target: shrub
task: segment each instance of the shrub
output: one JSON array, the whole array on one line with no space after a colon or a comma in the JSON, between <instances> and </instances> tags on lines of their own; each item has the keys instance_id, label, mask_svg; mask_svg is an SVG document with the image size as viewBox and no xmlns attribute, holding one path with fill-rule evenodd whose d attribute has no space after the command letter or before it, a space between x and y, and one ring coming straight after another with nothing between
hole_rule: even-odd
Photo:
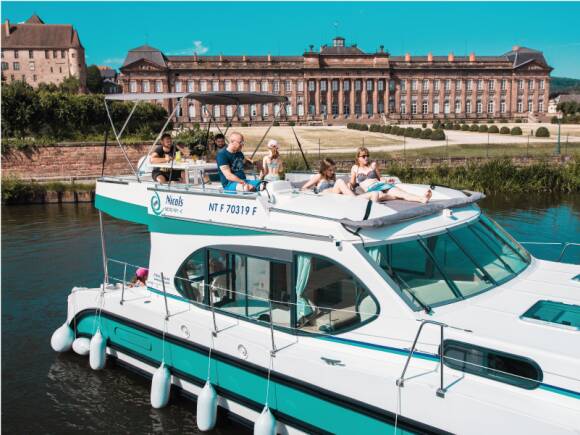
<instances>
[{"instance_id":1,"label":"shrub","mask_svg":"<svg viewBox=\"0 0 580 435\"><path fill-rule=\"evenodd\" d=\"M248 125L249 125L247 121L243 121L241 124L242 127L248 127Z\"/></svg>"},{"instance_id":2,"label":"shrub","mask_svg":"<svg viewBox=\"0 0 580 435\"><path fill-rule=\"evenodd\" d=\"M516 126L512 128L510 134L513 135L522 135L522 130L521 128Z\"/></svg>"},{"instance_id":3,"label":"shrub","mask_svg":"<svg viewBox=\"0 0 580 435\"><path fill-rule=\"evenodd\" d=\"M455 123L454 125L453 123L453 129L455 130L459 130L461 129L461 125L459 123Z\"/></svg>"},{"instance_id":4,"label":"shrub","mask_svg":"<svg viewBox=\"0 0 580 435\"><path fill-rule=\"evenodd\" d=\"M426 128L421 133L420 137L423 139L430 139L432 134L433 130Z\"/></svg>"},{"instance_id":5,"label":"shrub","mask_svg":"<svg viewBox=\"0 0 580 435\"><path fill-rule=\"evenodd\" d=\"M380 125L376 124L371 124L369 128L369 131L372 132L380 132Z\"/></svg>"},{"instance_id":6,"label":"shrub","mask_svg":"<svg viewBox=\"0 0 580 435\"><path fill-rule=\"evenodd\" d=\"M296 121L289 121L288 125L292 127L296 125L295 122Z\"/></svg>"},{"instance_id":7,"label":"shrub","mask_svg":"<svg viewBox=\"0 0 580 435\"><path fill-rule=\"evenodd\" d=\"M427 128L427 123L422 123L422 128L424 128L422 129Z\"/></svg>"},{"instance_id":8,"label":"shrub","mask_svg":"<svg viewBox=\"0 0 580 435\"><path fill-rule=\"evenodd\" d=\"M479 132L488 132L488 126L484 124L481 124L479 127Z\"/></svg>"},{"instance_id":9,"label":"shrub","mask_svg":"<svg viewBox=\"0 0 580 435\"><path fill-rule=\"evenodd\" d=\"M272 126L280 126L280 122L278 121L274 121L272 124Z\"/></svg>"},{"instance_id":10,"label":"shrub","mask_svg":"<svg viewBox=\"0 0 580 435\"><path fill-rule=\"evenodd\" d=\"M443 128L446 129L453 129L453 124L451 122L447 122L447 124L446 122Z\"/></svg>"},{"instance_id":11,"label":"shrub","mask_svg":"<svg viewBox=\"0 0 580 435\"><path fill-rule=\"evenodd\" d=\"M539 127L536 131L535 137L550 137L550 133L548 129L545 127Z\"/></svg>"},{"instance_id":12,"label":"shrub","mask_svg":"<svg viewBox=\"0 0 580 435\"><path fill-rule=\"evenodd\" d=\"M433 129L437 129L441 127L441 122L439 120L435 120L437 121L434 121L432 127Z\"/></svg>"},{"instance_id":13,"label":"shrub","mask_svg":"<svg viewBox=\"0 0 580 435\"><path fill-rule=\"evenodd\" d=\"M499 128L495 125L493 125L489 127L488 131L489 133L493 133L495 134L499 133Z\"/></svg>"},{"instance_id":14,"label":"shrub","mask_svg":"<svg viewBox=\"0 0 580 435\"><path fill-rule=\"evenodd\" d=\"M470 126L470 131L473 132L478 132L479 130L479 126L476 124L474 124Z\"/></svg>"},{"instance_id":15,"label":"shrub","mask_svg":"<svg viewBox=\"0 0 580 435\"><path fill-rule=\"evenodd\" d=\"M507 119L503 118L502 117L499 121L499 123L506 123L508 122Z\"/></svg>"},{"instance_id":16,"label":"shrub","mask_svg":"<svg viewBox=\"0 0 580 435\"><path fill-rule=\"evenodd\" d=\"M366 124L361 124L360 126L360 130L363 131L368 131L369 129L368 125Z\"/></svg>"},{"instance_id":17,"label":"shrub","mask_svg":"<svg viewBox=\"0 0 580 435\"><path fill-rule=\"evenodd\" d=\"M446 136L444 131L442 130L444 129L437 129L432 132L430 139L433 140L445 140Z\"/></svg>"},{"instance_id":18,"label":"shrub","mask_svg":"<svg viewBox=\"0 0 580 435\"><path fill-rule=\"evenodd\" d=\"M405 130L405 136L408 137L413 137L414 132L414 128L410 127L407 127Z\"/></svg>"},{"instance_id":19,"label":"shrub","mask_svg":"<svg viewBox=\"0 0 580 435\"><path fill-rule=\"evenodd\" d=\"M393 128L389 125L385 125L387 126L383 126L383 130L382 130L384 134L390 134L392 129Z\"/></svg>"},{"instance_id":20,"label":"shrub","mask_svg":"<svg viewBox=\"0 0 580 435\"><path fill-rule=\"evenodd\" d=\"M522 123L522 119L521 118L517 118L516 120L515 118L515 123Z\"/></svg>"},{"instance_id":21,"label":"shrub","mask_svg":"<svg viewBox=\"0 0 580 435\"><path fill-rule=\"evenodd\" d=\"M401 136L405 136L406 129L402 127L399 127L397 134L397 135Z\"/></svg>"},{"instance_id":22,"label":"shrub","mask_svg":"<svg viewBox=\"0 0 580 435\"><path fill-rule=\"evenodd\" d=\"M504 134L505 135L510 134L510 128L506 126L502 126L500 130L500 134Z\"/></svg>"},{"instance_id":23,"label":"shrub","mask_svg":"<svg viewBox=\"0 0 580 435\"><path fill-rule=\"evenodd\" d=\"M494 120L492 119L488 119L488 121L486 121L490 124L493 124L494 122Z\"/></svg>"},{"instance_id":24,"label":"shrub","mask_svg":"<svg viewBox=\"0 0 580 435\"><path fill-rule=\"evenodd\" d=\"M413 133L412 137L417 138L419 138L422 132L422 129L420 128L415 128L413 132Z\"/></svg>"},{"instance_id":25,"label":"shrub","mask_svg":"<svg viewBox=\"0 0 580 435\"><path fill-rule=\"evenodd\" d=\"M461 130L464 131L469 131L470 129L469 125L465 124L462 124L461 126Z\"/></svg>"}]
</instances>

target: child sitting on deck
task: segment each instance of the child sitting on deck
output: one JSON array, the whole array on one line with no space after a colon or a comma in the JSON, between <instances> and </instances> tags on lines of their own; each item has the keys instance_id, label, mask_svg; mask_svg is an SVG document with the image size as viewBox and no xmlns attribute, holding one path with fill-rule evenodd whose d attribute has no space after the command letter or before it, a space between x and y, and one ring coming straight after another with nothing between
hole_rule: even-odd
<instances>
[{"instance_id":1,"label":"child sitting on deck","mask_svg":"<svg viewBox=\"0 0 580 435\"><path fill-rule=\"evenodd\" d=\"M319 173L312 176L309 181L302 186L301 190L313 189L315 193L324 194L332 193L339 194L343 194L349 196L355 196L352 191L342 179L336 179L336 164L332 159L326 158L321 161L320 166Z\"/></svg>"}]
</instances>

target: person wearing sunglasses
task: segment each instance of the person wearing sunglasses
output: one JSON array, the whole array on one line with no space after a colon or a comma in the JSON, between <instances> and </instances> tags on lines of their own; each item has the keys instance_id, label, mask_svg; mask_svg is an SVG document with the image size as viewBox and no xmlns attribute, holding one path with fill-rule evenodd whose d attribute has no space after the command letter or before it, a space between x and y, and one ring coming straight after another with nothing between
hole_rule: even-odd
<instances>
[{"instance_id":1,"label":"person wearing sunglasses","mask_svg":"<svg viewBox=\"0 0 580 435\"><path fill-rule=\"evenodd\" d=\"M380 172L376 162L370 162L370 155L369 150L365 147L359 147L357 150L355 163L352 167L350 176L349 187L354 190L358 186L363 190L365 195L375 202L388 201L388 200L399 199L415 202L426 203L431 199L432 192L429 188L423 196L416 195L394 186L394 180L382 181Z\"/></svg>"},{"instance_id":2,"label":"person wearing sunglasses","mask_svg":"<svg viewBox=\"0 0 580 435\"><path fill-rule=\"evenodd\" d=\"M244 170L244 164L245 158L242 149L245 142L242 134L234 132L230 135L228 145L219 151L216 158L220 180L225 191L234 192L238 191L241 192L254 191L258 190L261 180L247 180Z\"/></svg>"},{"instance_id":3,"label":"person wearing sunglasses","mask_svg":"<svg viewBox=\"0 0 580 435\"><path fill-rule=\"evenodd\" d=\"M157 146L150 155L149 159L151 164L160 163L167 163L174 159L176 154L176 148L172 141L171 135L165 132L160 139L160 145ZM184 181L184 176L183 171L171 168L154 168L152 172L153 180L159 183L166 183L169 181Z\"/></svg>"},{"instance_id":4,"label":"person wearing sunglasses","mask_svg":"<svg viewBox=\"0 0 580 435\"><path fill-rule=\"evenodd\" d=\"M302 186L301 190L306 190L313 189L316 194L326 194L330 193L339 194L343 194L349 196L354 196L354 194L344 181L336 178L336 163L330 158L321 159L319 173L314 175Z\"/></svg>"}]
</instances>

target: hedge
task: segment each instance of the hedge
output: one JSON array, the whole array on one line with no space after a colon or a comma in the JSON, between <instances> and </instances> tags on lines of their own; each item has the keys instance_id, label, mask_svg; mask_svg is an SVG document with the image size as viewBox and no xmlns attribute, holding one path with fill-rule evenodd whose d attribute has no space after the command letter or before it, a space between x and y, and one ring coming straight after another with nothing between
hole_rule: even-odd
<instances>
[{"instance_id":1,"label":"hedge","mask_svg":"<svg viewBox=\"0 0 580 435\"><path fill-rule=\"evenodd\" d=\"M479 126L476 124L474 124L470 126L470 131L473 132L478 132L479 130Z\"/></svg>"},{"instance_id":2,"label":"hedge","mask_svg":"<svg viewBox=\"0 0 580 435\"><path fill-rule=\"evenodd\" d=\"M513 135L522 135L522 130L521 128L516 126L512 128L510 134Z\"/></svg>"},{"instance_id":3,"label":"hedge","mask_svg":"<svg viewBox=\"0 0 580 435\"><path fill-rule=\"evenodd\" d=\"M539 127L536 132L535 136L538 137L550 137L550 133L548 129L545 127Z\"/></svg>"},{"instance_id":4,"label":"hedge","mask_svg":"<svg viewBox=\"0 0 580 435\"><path fill-rule=\"evenodd\" d=\"M444 132L443 129L435 129L431 134L430 139L433 140L445 140L446 137Z\"/></svg>"},{"instance_id":5,"label":"hedge","mask_svg":"<svg viewBox=\"0 0 580 435\"><path fill-rule=\"evenodd\" d=\"M489 127L488 131L489 133L493 133L495 134L499 133L499 128L495 125L493 125Z\"/></svg>"},{"instance_id":6,"label":"hedge","mask_svg":"<svg viewBox=\"0 0 580 435\"><path fill-rule=\"evenodd\" d=\"M470 129L469 125L465 124L462 124L461 126L461 130L464 131L469 131Z\"/></svg>"},{"instance_id":7,"label":"hedge","mask_svg":"<svg viewBox=\"0 0 580 435\"><path fill-rule=\"evenodd\" d=\"M432 132L433 130L427 128L423 130L420 137L423 139L431 139Z\"/></svg>"},{"instance_id":8,"label":"hedge","mask_svg":"<svg viewBox=\"0 0 580 435\"><path fill-rule=\"evenodd\" d=\"M506 126L502 126L500 130L500 134L502 134L506 135L510 134L510 128Z\"/></svg>"}]
</instances>

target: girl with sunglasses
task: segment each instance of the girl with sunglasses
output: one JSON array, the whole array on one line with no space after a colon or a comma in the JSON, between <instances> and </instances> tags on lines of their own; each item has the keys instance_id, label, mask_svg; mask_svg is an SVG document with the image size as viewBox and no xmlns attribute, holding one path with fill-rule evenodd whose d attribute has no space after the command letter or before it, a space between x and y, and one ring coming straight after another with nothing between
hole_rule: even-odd
<instances>
[{"instance_id":1,"label":"girl with sunglasses","mask_svg":"<svg viewBox=\"0 0 580 435\"><path fill-rule=\"evenodd\" d=\"M354 194L344 181L341 179L336 180L336 163L331 159L325 158L320 163L319 173L312 176L309 181L304 184L301 190L313 189L315 193L322 194L334 193L337 194L343 194L349 196L354 196Z\"/></svg>"}]
</instances>

